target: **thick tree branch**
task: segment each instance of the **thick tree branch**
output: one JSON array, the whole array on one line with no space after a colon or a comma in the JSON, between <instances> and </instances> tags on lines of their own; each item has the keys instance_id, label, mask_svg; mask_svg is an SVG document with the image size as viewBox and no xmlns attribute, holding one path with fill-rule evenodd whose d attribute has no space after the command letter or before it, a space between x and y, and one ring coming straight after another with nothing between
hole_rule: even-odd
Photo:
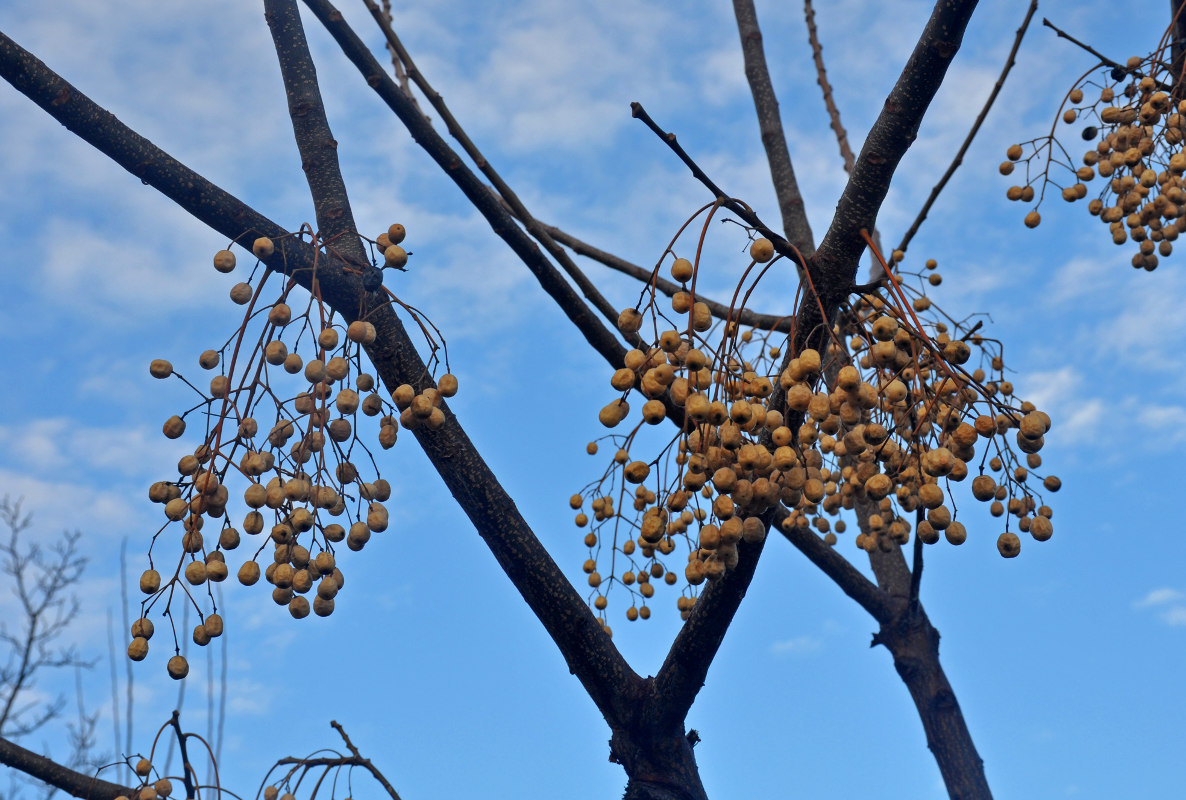
<instances>
[{"instance_id":1,"label":"thick tree branch","mask_svg":"<svg viewBox=\"0 0 1186 800\"><path fill-rule=\"evenodd\" d=\"M855 279L859 258L866 246L860 230L874 230L877 216L899 162L915 139L923 117L961 43L964 31L976 4L975 0L939 0L910 58L886 100L882 111L871 129L838 204L834 218L818 249L814 260L822 276L822 285L817 286L827 306L835 307L847 294Z\"/></svg>"},{"instance_id":2,"label":"thick tree branch","mask_svg":"<svg viewBox=\"0 0 1186 800\"><path fill-rule=\"evenodd\" d=\"M844 593L854 600L876 620L884 624L893 618L894 606L889 596L862 573L834 548L826 544L813 530L796 526L786 529L780 523L786 516L785 510L776 519L775 523L784 537L823 572L831 578Z\"/></svg>"},{"instance_id":3,"label":"thick tree branch","mask_svg":"<svg viewBox=\"0 0 1186 800\"><path fill-rule=\"evenodd\" d=\"M265 18L273 38L287 97L290 116L302 163L314 204L319 238L332 244L333 250L357 267L369 266L365 250L359 240L337 154L337 146L326 117L316 74L295 0L264 0Z\"/></svg>"},{"instance_id":4,"label":"thick tree branch","mask_svg":"<svg viewBox=\"0 0 1186 800\"><path fill-rule=\"evenodd\" d=\"M766 153L787 239L808 259L815 252L814 240L805 211L804 203L793 168L780 115L778 102L773 87L765 57L762 37L753 0L733 0L733 8L739 31L747 81L752 94L759 123L760 136Z\"/></svg>"},{"instance_id":5,"label":"thick tree branch","mask_svg":"<svg viewBox=\"0 0 1186 800\"><path fill-rule=\"evenodd\" d=\"M739 563L722 577L705 588L691 615L677 635L659 671L653 680L653 691L647 703L660 727L669 727L684 720L696 696L703 686L708 670L752 581L765 541L757 543L738 542Z\"/></svg>"},{"instance_id":6,"label":"thick tree branch","mask_svg":"<svg viewBox=\"0 0 1186 800\"><path fill-rule=\"evenodd\" d=\"M576 293L536 244L501 206L497 198L477 176L466 167L458 155L431 126L409 98L390 77L336 9L327 0L304 0L305 4L317 17L367 82L400 119L414 139L442 168L489 223L496 234L505 241L536 277L540 284L581 332L594 350L613 363L621 364L626 351L617 337Z\"/></svg>"},{"instance_id":7,"label":"thick tree branch","mask_svg":"<svg viewBox=\"0 0 1186 800\"><path fill-rule=\"evenodd\" d=\"M533 533L450 412L439 431L418 429L414 432L423 449L512 582L553 638L570 667L607 719L623 717L639 679L622 658L585 603ZM276 253L265 262L270 269L285 272L309 289L314 265L313 247L292 237L282 228L168 155L105 111L0 32L0 74L61 123L147 184L153 186L205 224L249 248L255 236L268 236L277 242ZM389 391L403 382L422 387L428 371L390 304L369 310L367 317L379 334L367 352ZM363 294L356 276L330 258L317 261L317 276L321 296L349 320L356 319Z\"/></svg>"},{"instance_id":8,"label":"thick tree branch","mask_svg":"<svg viewBox=\"0 0 1186 800\"><path fill-rule=\"evenodd\" d=\"M111 800L122 795L128 797L135 796L135 790L78 772L22 747L4 738L0 738L0 763L33 777L72 796L86 800Z\"/></svg>"}]
</instances>

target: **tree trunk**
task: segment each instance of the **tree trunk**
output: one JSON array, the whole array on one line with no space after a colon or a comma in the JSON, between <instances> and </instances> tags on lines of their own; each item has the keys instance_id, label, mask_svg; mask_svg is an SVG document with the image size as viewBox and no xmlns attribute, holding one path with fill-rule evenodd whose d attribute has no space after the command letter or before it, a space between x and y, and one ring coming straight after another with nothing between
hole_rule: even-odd
<instances>
[{"instance_id":1,"label":"tree trunk","mask_svg":"<svg viewBox=\"0 0 1186 800\"><path fill-rule=\"evenodd\" d=\"M693 745L698 739L694 731L686 734L681 730L660 733L649 729L645 722L632 728L615 730L611 739L611 760L621 764L627 772L628 780L623 800L707 800L707 795L700 779L693 751Z\"/></svg>"},{"instance_id":2,"label":"tree trunk","mask_svg":"<svg viewBox=\"0 0 1186 800\"><path fill-rule=\"evenodd\" d=\"M905 602L902 611L890 623L882 625L872 644L884 644L893 656L895 668L908 689L915 704L926 733L928 748L932 751L952 800L991 800L992 795L987 782L982 761L977 752L954 692L943 671L938 656L939 632L931 624L919 606Z\"/></svg>"}]
</instances>

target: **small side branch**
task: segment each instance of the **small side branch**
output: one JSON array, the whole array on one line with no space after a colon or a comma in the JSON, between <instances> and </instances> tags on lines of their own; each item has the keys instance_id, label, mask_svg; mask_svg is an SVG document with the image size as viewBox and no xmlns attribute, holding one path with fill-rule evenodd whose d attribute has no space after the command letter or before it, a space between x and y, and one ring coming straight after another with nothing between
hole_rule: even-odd
<instances>
[{"instance_id":1,"label":"small side branch","mask_svg":"<svg viewBox=\"0 0 1186 800\"><path fill-rule=\"evenodd\" d=\"M804 0L804 9L809 39L817 72L817 82L821 89L832 129L836 136L846 173L851 174L855 161L855 156L849 143L846 130L841 122L839 110L835 102L832 88L828 79L817 30L812 0Z\"/></svg>"},{"instance_id":2,"label":"small side branch","mask_svg":"<svg viewBox=\"0 0 1186 800\"><path fill-rule=\"evenodd\" d=\"M568 247L577 253L645 283L654 285L657 290L670 297L683 290L682 286L655 274L654 270L642 267L591 245L555 226L545 225L545 229L554 240ZM714 317L721 319L733 319L744 325L759 329L789 333L793 327L792 317L758 313L743 308L739 315L735 308L731 318L729 306L709 298L697 292L697 300L704 302Z\"/></svg>"},{"instance_id":3,"label":"small side branch","mask_svg":"<svg viewBox=\"0 0 1186 800\"><path fill-rule=\"evenodd\" d=\"M1105 56L1090 46L1064 31L1052 23L1047 18L1043 18L1043 25L1053 30L1059 38L1065 39L1094 56L1105 66L1124 68L1124 65Z\"/></svg>"},{"instance_id":4,"label":"small side branch","mask_svg":"<svg viewBox=\"0 0 1186 800\"><path fill-rule=\"evenodd\" d=\"M885 624L892 620L895 613L893 601L887 594L871 581L834 548L828 545L811 529L792 526L788 529L782 526L781 521L787 516L784 512L775 518L775 524L785 538L833 581L848 596L854 600L880 624Z\"/></svg>"},{"instance_id":5,"label":"small side branch","mask_svg":"<svg viewBox=\"0 0 1186 800\"><path fill-rule=\"evenodd\" d=\"M341 725L336 721L331 721L331 725L339 734L352 754L358 761L359 765L367 769L393 800L401 800L397 792L378 768L368 759L363 757L360 752L351 741Z\"/></svg>"},{"instance_id":6,"label":"small side branch","mask_svg":"<svg viewBox=\"0 0 1186 800\"><path fill-rule=\"evenodd\" d=\"M664 131L650 116L639 102L631 102L632 116L640 120L658 137L663 141L690 170L695 178L703 184L714 196L722 201L723 206L739 217L757 232L771 241L777 252L787 258L801 269L806 267L807 261L787 239L770 228L749 208L723 192L679 144L674 133Z\"/></svg>"}]
</instances>

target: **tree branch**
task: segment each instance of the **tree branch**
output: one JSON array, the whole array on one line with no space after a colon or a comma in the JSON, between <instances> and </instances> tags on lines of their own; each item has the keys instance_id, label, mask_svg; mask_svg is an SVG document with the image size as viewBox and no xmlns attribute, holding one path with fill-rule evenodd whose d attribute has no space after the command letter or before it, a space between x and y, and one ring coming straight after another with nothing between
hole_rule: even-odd
<instances>
[{"instance_id":1,"label":"tree branch","mask_svg":"<svg viewBox=\"0 0 1186 800\"><path fill-rule=\"evenodd\" d=\"M819 40L812 0L804 0L804 10L809 39L817 72L817 82L821 89L831 126L836 136L846 173L851 174L856 159L847 138L847 133L841 122L839 110L836 105L832 88L828 78L822 55L822 46Z\"/></svg>"},{"instance_id":2,"label":"tree branch","mask_svg":"<svg viewBox=\"0 0 1186 800\"><path fill-rule=\"evenodd\" d=\"M1043 25L1053 30L1059 38L1065 39L1094 56L1104 65L1110 67L1114 67L1125 68L1125 66L1105 56L1101 53L1090 46L1064 31L1052 23L1047 18L1043 18Z\"/></svg>"},{"instance_id":3,"label":"tree branch","mask_svg":"<svg viewBox=\"0 0 1186 800\"><path fill-rule=\"evenodd\" d=\"M1001 90L1009 73L1014 65L1016 56L1031 20L1037 10L1038 0L1032 0L1021 25L1017 30L1014 41L1003 68L985 104L978 115L965 139L948 168L937 184L933 187L928 198L900 243L896 249L902 251L906 250L910 242L926 218L932 206L954 173L962 163L963 158L982 125Z\"/></svg>"},{"instance_id":4,"label":"tree branch","mask_svg":"<svg viewBox=\"0 0 1186 800\"><path fill-rule=\"evenodd\" d=\"M502 208L496 197L462 162L460 158L431 126L409 98L390 77L336 9L326 0L304 0L306 6L313 12L368 83L404 124L413 138L438 164L486 219L496 234L505 241L536 277L540 284L581 332L592 347L607 360L620 365L626 351L613 331L609 329L577 294L531 239L516 223L513 217Z\"/></svg>"},{"instance_id":5,"label":"tree branch","mask_svg":"<svg viewBox=\"0 0 1186 800\"><path fill-rule=\"evenodd\" d=\"M575 252L647 284L654 285L657 290L670 297L681 291L686 291L683 286L657 275L655 271L635 264L585 242L555 226L545 225L545 229L554 240L570 248ZM735 308L730 318L730 306L708 298L697 291L696 299L705 303L714 317L721 319L733 319L743 325L765 330L789 333L793 326L793 317L759 313L744 308L739 315Z\"/></svg>"},{"instance_id":6,"label":"tree branch","mask_svg":"<svg viewBox=\"0 0 1186 800\"><path fill-rule=\"evenodd\" d=\"M855 279L859 258L866 246L860 230L874 230L877 216L899 162L915 139L923 117L961 43L964 31L976 4L975 0L939 0L910 58L886 100L882 111L871 129L838 204L834 218L813 260L822 274L822 285L816 285L827 306L835 307L847 294Z\"/></svg>"},{"instance_id":7,"label":"tree branch","mask_svg":"<svg viewBox=\"0 0 1186 800\"><path fill-rule=\"evenodd\" d=\"M112 800L120 796L133 797L135 790L80 773L24 748L5 738L0 738L0 763L33 777L72 796L86 800Z\"/></svg>"},{"instance_id":8,"label":"tree branch","mask_svg":"<svg viewBox=\"0 0 1186 800\"><path fill-rule=\"evenodd\" d=\"M532 532L451 413L446 410L446 423L438 432L418 428L413 434L504 570L555 641L570 668L607 719L623 718L634 688L639 681L574 588ZM284 229L168 155L105 111L5 35L0 32L0 74L61 123L147 184L153 186L211 228L248 247L259 234L271 237L277 244L275 253L265 262L269 269L286 272L308 289L313 275L314 252L311 246L288 235ZM404 382L421 387L428 371L394 311L385 304L369 311L368 317L379 334L367 353L389 391ZM332 258L317 261L317 278L322 297L349 320L356 319L362 295L358 279Z\"/></svg>"},{"instance_id":9,"label":"tree branch","mask_svg":"<svg viewBox=\"0 0 1186 800\"><path fill-rule=\"evenodd\" d=\"M834 548L824 543L820 537L810 529L793 526L788 530L780 523L787 515L785 511L776 516L775 524L784 537L832 580L847 595L854 600L876 620L880 623L885 623L892 619L895 612L893 604L889 596L863 574Z\"/></svg>"},{"instance_id":10,"label":"tree branch","mask_svg":"<svg viewBox=\"0 0 1186 800\"><path fill-rule=\"evenodd\" d=\"M787 239L808 259L815 252L814 240L805 211L804 203L792 165L776 97L765 58L762 35L759 26L753 0L732 0L740 37L746 76L756 109L762 143L765 149Z\"/></svg>"},{"instance_id":11,"label":"tree branch","mask_svg":"<svg viewBox=\"0 0 1186 800\"><path fill-rule=\"evenodd\" d=\"M541 243L579 287L584 295L612 324L616 324L619 310L609 303L599 290L551 236L547 228L534 218L517 195L480 151L453 115L440 94L432 87L413 61L392 27L389 19L373 0L363 0L385 36L388 47L405 67L407 74L420 89L446 125L446 129L490 182L515 217L523 223L529 233ZM637 337L631 337L633 344L638 345Z\"/></svg>"},{"instance_id":12,"label":"tree branch","mask_svg":"<svg viewBox=\"0 0 1186 800\"><path fill-rule=\"evenodd\" d=\"M358 268L369 266L369 262L357 232L337 154L337 143L328 124L314 67L295 0L264 0L265 16L276 50L288 102L289 114L315 209L319 239L332 244L335 251Z\"/></svg>"}]
</instances>

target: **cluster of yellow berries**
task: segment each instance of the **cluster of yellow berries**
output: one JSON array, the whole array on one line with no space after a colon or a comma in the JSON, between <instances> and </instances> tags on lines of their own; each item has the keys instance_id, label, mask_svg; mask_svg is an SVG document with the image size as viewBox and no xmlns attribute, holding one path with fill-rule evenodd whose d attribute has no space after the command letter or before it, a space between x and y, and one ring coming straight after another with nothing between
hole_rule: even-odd
<instances>
[{"instance_id":1,"label":"cluster of yellow berries","mask_svg":"<svg viewBox=\"0 0 1186 800\"><path fill-rule=\"evenodd\" d=\"M1010 145L999 171L1010 176L1018 162L1026 164L1026 184L1009 186L1006 197L1027 203L1035 200L1035 185L1040 184L1035 208L1027 213L1024 224L1032 228L1041 223L1038 207L1052 178L1049 167L1057 162L1072 172L1074 181L1061 189L1061 197L1070 203L1088 197L1088 183L1098 176L1103 185L1087 205L1089 213L1108 225L1113 242L1119 246L1131 241L1138 247L1132 257L1131 266L1151 271L1158 266L1159 258L1169 256L1180 233L1186 231L1186 103L1173 99L1165 67L1156 55L1129 58L1124 67L1105 68L1109 74L1101 87L1085 80L1071 90L1049 134L1027 143ZM1065 124L1087 123L1082 130L1082 138L1095 144L1083 154L1080 167L1060 159L1066 151L1054 136L1059 118ZM1046 164L1040 172L1032 172L1030 168L1035 159Z\"/></svg>"},{"instance_id":2,"label":"cluster of yellow berries","mask_svg":"<svg viewBox=\"0 0 1186 800\"><path fill-rule=\"evenodd\" d=\"M201 400L187 412L170 417L162 426L165 437L176 440L187 431L187 417L199 417L204 427L201 444L178 460L177 477L152 484L148 498L161 505L166 520L149 550L150 562L165 544L170 570L146 569L139 579L145 598L142 616L132 626L128 655L138 662L146 657L154 626L147 614L162 598L166 611L178 585L191 600L202 590L214 603L208 584L228 579L226 554L240 546L241 536L267 534L271 559L262 571L256 560L265 547L253 546L254 555L237 569L238 582L249 587L262 577L273 586L272 598L295 618L330 615L345 579L335 554L335 544L361 551L373 534L387 530L390 484L378 475L363 477L368 467L378 472L374 456L358 430L366 417L377 419L377 444L384 449L394 446L399 428L440 427L445 419L441 401L457 392L457 378L447 373L421 392L406 384L395 388L390 401L380 394L375 377L362 369L362 352L377 336L372 323L359 319L344 325L318 299L316 289L305 306L294 310L290 302L295 283L288 280L273 303L262 302L266 270L256 289L244 282L232 289L231 299L248 307L243 322L225 347L203 351L197 361L202 369L215 373L204 386L188 381L163 358L152 361L149 374L159 379L177 377L196 391ZM200 621L191 634L195 645L206 645L224 631L219 613L204 614L195 600ZM388 266L402 266L407 256L397 242L403 238L403 226L392 226L379 240ZM235 254L225 249L214 256L214 267L225 274L235 270ZM168 674L180 680L189 671L184 657L176 654L168 663ZM262 237L252 247L257 259L271 258L277 245ZM235 491L246 510L237 510L227 483L244 485ZM176 523L180 529L177 538L162 536Z\"/></svg>"},{"instance_id":3,"label":"cluster of yellow berries","mask_svg":"<svg viewBox=\"0 0 1186 800\"><path fill-rule=\"evenodd\" d=\"M676 604L685 620L694 605L697 585L719 579L737 564L742 543L762 541L770 520L780 519L785 530L812 528L831 546L847 528L840 512L861 503L874 504L867 529L856 536L856 545L867 551L908 543L912 530L924 543L964 543L968 532L956 517L951 491L970 476L973 496L988 503L994 517L1010 512L1018 529L1043 542L1052 535L1051 513L1031 486L1051 419L1032 405L1015 399L997 344L962 326L951 327L934 313L926 324L917 316L932 310L930 299L919 291L908 305L871 294L861 296L833 331L825 351L807 348L784 359L786 340L759 330L741 331L734 321L715 324L708 306L683 290L669 299L674 318L655 302L622 311L617 325L628 336L652 325L659 335L648 348L630 350L609 383L620 395L600 409L600 423L614 429L631 417L630 392L636 389L644 398L637 424L626 434L609 436L617 448L605 475L569 499L590 551L584 566L594 606L606 628L607 589L616 582L629 589L632 600L627 619L646 618L655 583L687 583ZM630 452L641 431L678 413L683 426L655 457L638 458ZM686 286L699 266L679 257L669 266L672 277ZM997 539L1000 554L1017 556L1021 540L1008 530ZM769 242L760 238L749 251L755 262L769 261L775 252ZM983 367L965 368L975 355L996 377L990 381ZM687 554L681 569L668 563L677 550ZM1048 492L1059 489L1058 479L1050 475L1041 484ZM923 285L939 285L933 261Z\"/></svg>"}]
</instances>

